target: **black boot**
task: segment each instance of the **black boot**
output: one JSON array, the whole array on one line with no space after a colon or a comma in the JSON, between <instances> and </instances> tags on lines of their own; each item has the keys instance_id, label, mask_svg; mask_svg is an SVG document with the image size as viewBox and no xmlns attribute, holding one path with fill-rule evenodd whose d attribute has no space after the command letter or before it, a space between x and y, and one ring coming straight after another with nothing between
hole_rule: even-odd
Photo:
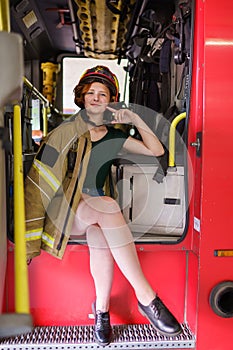
<instances>
[{"instance_id":1,"label":"black boot","mask_svg":"<svg viewBox=\"0 0 233 350\"><path fill-rule=\"evenodd\" d=\"M163 303L160 298L156 296L151 303L147 306L142 305L139 301L138 303L139 311L140 311L142 315L146 317L155 328L159 332L164 335L171 336L175 336L179 334L182 330L180 325L173 315L171 313Z\"/></svg>"},{"instance_id":2,"label":"black boot","mask_svg":"<svg viewBox=\"0 0 233 350\"><path fill-rule=\"evenodd\" d=\"M108 345L112 340L113 336L112 329L110 322L110 317L109 312L102 312L98 310L96 312L93 306L93 311L95 315L95 321L94 332L95 338L98 344L104 346Z\"/></svg>"}]
</instances>

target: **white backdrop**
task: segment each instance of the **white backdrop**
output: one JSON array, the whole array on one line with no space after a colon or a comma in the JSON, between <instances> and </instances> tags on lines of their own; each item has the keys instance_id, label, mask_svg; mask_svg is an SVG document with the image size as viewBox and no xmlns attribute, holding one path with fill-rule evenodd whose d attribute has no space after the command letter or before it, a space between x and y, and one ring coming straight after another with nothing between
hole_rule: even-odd
<instances>
[{"instance_id":1,"label":"white backdrop","mask_svg":"<svg viewBox=\"0 0 233 350\"><path fill-rule=\"evenodd\" d=\"M72 57L65 57L62 62L63 80L63 114L73 114L79 110L77 106L73 102L74 98L73 89L77 84L81 76L86 69L93 67L97 65L104 65L108 67L117 76L119 83L120 97L120 101L125 100L126 104L128 101L128 88L126 88L126 95L124 91L125 87L125 80L128 86L128 80L126 76L126 71L122 68L127 66L127 59L121 60L121 65L118 65L117 60L102 60L86 58ZM123 98L125 94L125 99Z\"/></svg>"}]
</instances>

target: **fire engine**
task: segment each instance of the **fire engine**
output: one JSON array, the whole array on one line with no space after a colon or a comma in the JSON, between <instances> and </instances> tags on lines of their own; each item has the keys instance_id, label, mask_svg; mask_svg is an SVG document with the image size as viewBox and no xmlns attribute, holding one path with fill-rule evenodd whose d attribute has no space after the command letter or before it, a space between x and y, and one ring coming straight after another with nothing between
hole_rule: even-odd
<instances>
[{"instance_id":1,"label":"fire engine","mask_svg":"<svg viewBox=\"0 0 233 350\"><path fill-rule=\"evenodd\" d=\"M66 101L79 77L77 70L92 66L93 61L114 64L122 80L120 100L146 116L145 120L165 145L166 153L158 158L127 154L120 155L112 167L118 187L118 198L126 221L131 229L142 268L151 284L176 316L182 327L182 333L175 337L169 337L158 333L138 311L136 297L116 265L111 298L111 321L115 338L105 349L163 349L232 350L233 312L233 261L232 168L233 148L231 144L233 121L232 117L233 105L232 91L233 73L233 2L229 0L105 0L52 0L2 0L0 4L0 63L1 75L0 98L0 185L1 189L0 216L0 349L100 349L93 336L93 316L91 305L95 297L93 283L89 269L89 252L84 236L71 236L63 260L58 260L43 251L27 266L26 259L24 190L24 180L43 137L74 113L73 104ZM127 132L136 137L138 132L132 125Z\"/></svg>"}]
</instances>

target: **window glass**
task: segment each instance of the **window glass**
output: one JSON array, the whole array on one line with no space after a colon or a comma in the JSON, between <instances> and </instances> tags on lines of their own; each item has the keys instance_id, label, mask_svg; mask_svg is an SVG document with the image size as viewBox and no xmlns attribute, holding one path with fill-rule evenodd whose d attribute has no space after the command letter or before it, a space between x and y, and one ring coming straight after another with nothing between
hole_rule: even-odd
<instances>
[{"instance_id":1,"label":"window glass","mask_svg":"<svg viewBox=\"0 0 233 350\"><path fill-rule=\"evenodd\" d=\"M123 101L128 102L128 84L126 70L123 68L127 66L128 59L122 59L119 65L117 60L102 60L86 58L72 57L65 57L63 60L63 111L64 114L73 114L78 111L78 108L73 101L74 99L73 89L77 84L81 76L85 70L99 64L107 66L117 76L119 83L120 96L120 100Z\"/></svg>"}]
</instances>

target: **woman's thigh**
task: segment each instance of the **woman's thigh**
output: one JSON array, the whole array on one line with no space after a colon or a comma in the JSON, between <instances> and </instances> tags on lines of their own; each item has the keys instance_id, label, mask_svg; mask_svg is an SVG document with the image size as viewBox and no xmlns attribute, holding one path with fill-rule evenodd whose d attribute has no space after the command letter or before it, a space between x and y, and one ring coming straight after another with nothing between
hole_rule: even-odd
<instances>
[{"instance_id":1,"label":"woman's thigh","mask_svg":"<svg viewBox=\"0 0 233 350\"><path fill-rule=\"evenodd\" d=\"M118 205L115 200L111 198L106 196L94 197L89 196L84 194L79 204L76 212L71 234L81 234L85 233L88 227L92 225L99 224L99 222L102 222L102 219L117 213L120 214L120 209Z\"/></svg>"}]
</instances>

